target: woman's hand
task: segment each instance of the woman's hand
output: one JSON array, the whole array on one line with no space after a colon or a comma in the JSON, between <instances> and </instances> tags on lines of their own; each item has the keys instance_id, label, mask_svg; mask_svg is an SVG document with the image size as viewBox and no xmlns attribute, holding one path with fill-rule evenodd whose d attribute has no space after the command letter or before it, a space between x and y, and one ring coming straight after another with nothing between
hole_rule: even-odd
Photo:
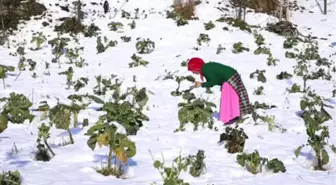
<instances>
[{"instance_id":1,"label":"woman's hand","mask_svg":"<svg viewBox=\"0 0 336 185\"><path fill-rule=\"evenodd\" d=\"M200 87L201 86L201 82L197 81L195 83L195 87Z\"/></svg>"}]
</instances>

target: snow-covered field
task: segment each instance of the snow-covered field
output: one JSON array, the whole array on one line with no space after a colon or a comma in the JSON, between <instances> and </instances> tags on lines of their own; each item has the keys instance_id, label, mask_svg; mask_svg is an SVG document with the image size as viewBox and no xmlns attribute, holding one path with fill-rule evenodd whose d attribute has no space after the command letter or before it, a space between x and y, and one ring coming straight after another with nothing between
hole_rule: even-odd
<instances>
[{"instance_id":1,"label":"snow-covered field","mask_svg":"<svg viewBox=\"0 0 336 185\"><path fill-rule=\"evenodd\" d=\"M108 48L105 52L97 54L97 38L77 35L78 43L72 39L67 48L84 47L80 54L87 64L80 68L73 64L67 64L67 58L61 57L60 64L51 62L53 57L51 45L45 42L40 50L30 50L37 45L30 42L33 33L40 31L50 40L58 36L53 30L57 18L74 15L60 9L55 3L63 5L68 2L53 0L39 0L48 8L46 18L26 22L15 36L11 36L10 49L6 44L0 48L0 65L18 66L19 56L12 56L21 42L25 49L25 57L36 62L35 69L30 71L29 66L17 77L20 71L16 68L14 72L8 72L8 76L5 80L5 90L1 83L0 98L9 96L11 92L23 94L33 103L32 109L38 108L41 101L47 101L51 108L59 102L67 105L70 101L66 98L72 94L94 94L93 89L96 85L96 75L108 78L113 74L123 81L122 89L136 85L139 89L143 87L151 91L144 113L149 118L135 135L128 136L136 145L136 155L128 160L128 166L125 179L101 175L94 170L107 162L108 147L97 148L93 151L87 145L88 138L85 134L104 112L94 110L101 105L93 103L79 113L78 122L82 123L83 119L87 118L90 126L71 128L75 144L63 145L61 143L68 139L68 131L52 127L48 141L56 155L48 162L36 161L34 156L40 123L48 123L48 120L40 121L41 112L31 111L36 117L30 124L28 120L23 124L8 124L8 128L0 134L0 171L17 170L21 173L23 185L117 185L121 184L138 185L162 182L162 178L154 166L149 149L155 158L160 160L162 151L167 165L182 151L182 156L195 155L198 150L204 150L206 170L204 174L196 178L184 171L179 177L193 185L219 185L230 184L239 185L280 184L282 179L286 185L331 185L335 183L336 175L336 155L326 146L330 159L325 171L316 171L311 168L315 154L309 147L305 147L296 159L295 148L307 142L306 128L303 119L296 114L300 111L300 99L305 93L289 93L286 89L291 87L293 83L303 85L303 78L295 75L289 80L277 80L276 75L283 71L293 74L293 66L297 65L297 60L284 57L286 52L295 49L283 49L285 38L260 28L255 29L265 38L265 46L270 48L273 57L279 60L275 66L267 65L267 55L257 55L252 52L258 47L253 34L243 31L224 22L215 22L223 13L217 9L218 1L203 2L195 7L198 20L190 21L187 25L177 26L174 20L166 18L165 10L171 10L172 0L130 0L126 3L111 1L110 7L124 10L134 15L134 9L139 8L139 18L134 20L136 25L133 30L129 25L133 20L121 17L121 11L114 17L113 10L106 18L96 16L104 13L101 5L91 5L89 1L83 1L86 5L82 10L87 13L83 23L87 25L93 23L101 29L99 37L118 41L117 46ZM162 80L168 72L181 76L192 75L180 63L192 57L200 57L207 61L216 61L236 68L241 75L248 91L251 103L257 101L277 107L266 110L257 110L262 115L275 116L275 124L287 130L282 132L276 128L270 132L268 124L258 120L257 124L250 118L240 125L248 136L243 152L250 153L257 149L261 156L271 159L277 158L283 162L286 168L285 173L273 173L266 171L253 175L237 163L236 154L229 154L223 145L216 144L226 127L216 120L215 125L216 129L200 128L196 131L187 125L187 131L173 132L179 127L178 104L183 98L170 95L177 87L175 80ZM303 12L296 11L291 13L290 21L297 25L300 32L304 35L310 34L319 38L319 55L328 59L332 64L331 69L334 65L336 47L329 46L336 41L336 0L328 1L328 15L321 13L316 1L299 0L298 4L306 8ZM332 106L336 106L336 98L331 96L335 85L335 72L331 72L332 80L308 80L307 84L319 95L327 98ZM73 87L67 90L66 75L57 74L67 70L71 65L73 69L73 82L82 77L89 79L87 85L76 92ZM251 12L246 15L246 22L251 25L258 25L262 27L275 19L264 14ZM136 48L137 38L152 40L155 44L155 50L149 54L138 54ZM219 87L215 87L212 94L208 94L202 88L192 90L195 94L219 106L220 94ZM147 66L129 67L133 53L149 62ZM330 120L324 123L329 129L330 135L329 144L335 144L335 120ZM242 42L250 51L236 54L232 52L232 44ZM249 75L257 70L264 70L267 81L263 83ZM209 43L198 46L197 39L201 33L208 34L211 39ZM124 27L116 31L110 31L108 25L111 21L124 23ZM205 31L204 24L212 20L216 26L212 29ZM260 86L264 86L263 95L255 95L254 91ZM43 27L42 22L52 18L51 26ZM98 96L108 102L111 98L111 94ZM131 42L122 42L121 36L131 37ZM216 55L219 44L227 49ZM183 81L181 89L188 88L191 84ZM335 109L326 108L330 115L336 115ZM50 63L47 70L45 62ZM200 47L197 52L193 47ZM317 0L322 5L324 1ZM222 29L227 26L228 31Z\"/></svg>"}]
</instances>

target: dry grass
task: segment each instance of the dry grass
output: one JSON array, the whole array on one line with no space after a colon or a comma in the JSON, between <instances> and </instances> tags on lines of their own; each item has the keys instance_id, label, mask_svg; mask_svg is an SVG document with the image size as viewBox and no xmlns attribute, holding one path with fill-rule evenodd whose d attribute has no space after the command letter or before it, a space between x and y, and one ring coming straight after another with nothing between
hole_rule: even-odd
<instances>
[{"instance_id":1,"label":"dry grass","mask_svg":"<svg viewBox=\"0 0 336 185\"><path fill-rule=\"evenodd\" d=\"M121 179L125 178L124 176L124 172L120 165L116 166L112 166L110 169L106 166L102 166L99 168L95 168L96 171L101 174L105 176L109 176L111 175L116 177L117 178L123 178Z\"/></svg>"},{"instance_id":2,"label":"dry grass","mask_svg":"<svg viewBox=\"0 0 336 185\"><path fill-rule=\"evenodd\" d=\"M194 17L195 15L195 9L196 3L195 5L195 0L174 0L173 5L175 12L180 16L185 19L190 19Z\"/></svg>"},{"instance_id":3,"label":"dry grass","mask_svg":"<svg viewBox=\"0 0 336 185\"><path fill-rule=\"evenodd\" d=\"M280 0L250 0L248 6L250 8L255 9L256 12L266 13L272 15L276 15L274 16L279 17L281 6ZM283 11L282 14L284 18L287 18L288 16L288 11L285 6L282 11Z\"/></svg>"},{"instance_id":4,"label":"dry grass","mask_svg":"<svg viewBox=\"0 0 336 185\"><path fill-rule=\"evenodd\" d=\"M276 10L278 5L278 1L276 0L250 0L249 3L249 7L256 10L258 12L271 14L272 13Z\"/></svg>"}]
</instances>

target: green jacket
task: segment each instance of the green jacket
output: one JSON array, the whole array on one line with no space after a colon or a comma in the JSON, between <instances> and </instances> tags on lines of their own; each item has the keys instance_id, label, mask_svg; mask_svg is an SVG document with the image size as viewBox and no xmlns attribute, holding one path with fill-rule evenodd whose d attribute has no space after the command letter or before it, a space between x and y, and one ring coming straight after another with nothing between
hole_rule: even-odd
<instances>
[{"instance_id":1,"label":"green jacket","mask_svg":"<svg viewBox=\"0 0 336 185\"><path fill-rule=\"evenodd\" d=\"M206 88L208 87L212 87L216 85L222 86L223 83L229 80L232 76L236 74L237 72L236 70L229 66L224 65L219 63L213 62L209 62L205 64L204 64L202 68L202 72L207 81L201 84L201 86Z\"/></svg>"}]
</instances>

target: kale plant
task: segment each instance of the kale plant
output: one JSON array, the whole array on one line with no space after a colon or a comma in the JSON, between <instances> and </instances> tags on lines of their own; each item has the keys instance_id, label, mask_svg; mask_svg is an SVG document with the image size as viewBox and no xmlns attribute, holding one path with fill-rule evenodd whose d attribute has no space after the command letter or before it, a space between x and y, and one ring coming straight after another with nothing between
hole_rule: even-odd
<instances>
[{"instance_id":1,"label":"kale plant","mask_svg":"<svg viewBox=\"0 0 336 185\"><path fill-rule=\"evenodd\" d=\"M79 52L84 50L84 47L76 47L74 48L67 48L65 56L69 61L68 64L76 64L76 66L79 66L84 63L85 59L84 59L81 57Z\"/></svg>"},{"instance_id":2,"label":"kale plant","mask_svg":"<svg viewBox=\"0 0 336 185\"><path fill-rule=\"evenodd\" d=\"M167 167L165 166L164 157L162 153L162 161L156 160L154 158L150 150L149 151L149 152L152 158L154 168L158 170L161 176L163 181L163 185L191 185L188 183L184 182L184 180L180 178L179 177L182 172L186 172L188 166L186 165L185 164L182 159L181 152L180 153L178 157L174 160L171 167Z\"/></svg>"},{"instance_id":3,"label":"kale plant","mask_svg":"<svg viewBox=\"0 0 336 185\"><path fill-rule=\"evenodd\" d=\"M233 48L232 52L236 54L238 53L242 53L243 51L247 51L247 52L251 49L244 47L242 42L238 42L233 44Z\"/></svg>"},{"instance_id":4,"label":"kale plant","mask_svg":"<svg viewBox=\"0 0 336 185\"><path fill-rule=\"evenodd\" d=\"M91 23L90 26L86 27L85 31L84 32L84 36L87 37L91 37L89 38L96 36L100 35L99 34L100 28L93 23Z\"/></svg>"},{"instance_id":5,"label":"kale plant","mask_svg":"<svg viewBox=\"0 0 336 185\"><path fill-rule=\"evenodd\" d=\"M72 79L74 72L73 68L70 66L67 70L59 73L57 74L62 75L66 75L66 81L67 89L71 89L69 88L73 85L74 81L73 83Z\"/></svg>"},{"instance_id":6,"label":"kale plant","mask_svg":"<svg viewBox=\"0 0 336 185\"><path fill-rule=\"evenodd\" d=\"M57 38L51 39L53 40L48 41L48 44L50 44L52 48L52 54L56 55L54 56L56 57L52 59L53 64L54 63L59 63L60 66L60 57L64 55L66 50L66 46L69 44L67 43L71 40L68 38L60 37L60 35L58 35Z\"/></svg>"},{"instance_id":7,"label":"kale plant","mask_svg":"<svg viewBox=\"0 0 336 185\"><path fill-rule=\"evenodd\" d=\"M243 152L245 144L246 139L248 139L248 137L242 128L239 129L237 128L226 127L225 132L220 135L220 138L219 143L224 142L226 141L225 148L227 149L228 153L238 153Z\"/></svg>"},{"instance_id":8,"label":"kale plant","mask_svg":"<svg viewBox=\"0 0 336 185\"><path fill-rule=\"evenodd\" d=\"M129 63L129 68L131 68L141 66L147 66L147 65L149 62L145 60L141 59L143 58L134 54L131 56L132 61L133 62Z\"/></svg>"},{"instance_id":9,"label":"kale plant","mask_svg":"<svg viewBox=\"0 0 336 185\"><path fill-rule=\"evenodd\" d=\"M37 151L35 154L35 159L38 161L49 161L55 154L49 145L47 141L47 140L50 136L50 127L42 123L42 125L38 128L39 130L38 134L37 143L36 148L37 146ZM51 152L51 156L50 154Z\"/></svg>"},{"instance_id":10,"label":"kale plant","mask_svg":"<svg viewBox=\"0 0 336 185\"><path fill-rule=\"evenodd\" d=\"M289 37L288 39L287 37L283 44L283 48L288 49L294 48L293 47L298 45L298 39L293 37Z\"/></svg>"},{"instance_id":11,"label":"kale plant","mask_svg":"<svg viewBox=\"0 0 336 185\"><path fill-rule=\"evenodd\" d=\"M35 43L36 44L36 48L33 50L37 50L41 49L41 45L45 43L47 40L46 36L42 33L44 32L36 32L38 33L34 33L32 38L31 43Z\"/></svg>"},{"instance_id":12,"label":"kale plant","mask_svg":"<svg viewBox=\"0 0 336 185\"><path fill-rule=\"evenodd\" d=\"M153 52L155 48L155 43L149 39L148 38L146 39L138 40L136 44L136 49L139 54L149 54Z\"/></svg>"},{"instance_id":13,"label":"kale plant","mask_svg":"<svg viewBox=\"0 0 336 185\"><path fill-rule=\"evenodd\" d=\"M111 78L110 79L104 78L100 75L96 77L96 79L97 85L93 88L93 92L97 95L106 95L106 92L109 90L119 89L122 83L118 81L120 80L119 79L115 79L115 83L113 85L111 80L115 78L115 76L111 76Z\"/></svg>"},{"instance_id":14,"label":"kale plant","mask_svg":"<svg viewBox=\"0 0 336 185\"><path fill-rule=\"evenodd\" d=\"M196 98L196 97L193 93L187 92L183 94L182 98L183 98L185 102L179 103L178 106L180 108L178 112L178 116L180 123L180 124L179 128L175 130L178 131L184 131L185 128L184 128L186 124L191 123L192 123L194 127L195 132L198 128L200 124L204 127L206 123L210 129L214 126L213 125L214 121L212 116L213 112L213 108L216 108L216 105L213 103L200 98Z\"/></svg>"},{"instance_id":15,"label":"kale plant","mask_svg":"<svg viewBox=\"0 0 336 185\"><path fill-rule=\"evenodd\" d=\"M78 79L74 84L74 88L76 92L79 91L79 90L87 85L89 80L90 79L82 77Z\"/></svg>"},{"instance_id":16,"label":"kale plant","mask_svg":"<svg viewBox=\"0 0 336 185\"><path fill-rule=\"evenodd\" d=\"M120 89L122 83L120 83L111 85L113 91L112 95L113 101L109 102L104 102L101 110L107 113L99 117L97 124L103 123L107 123L116 122L123 126L125 128L127 135L136 135L137 131L144 125L142 123L145 121L149 121L149 119L142 111L148 100L148 97L146 88L141 88L140 90L135 87L127 88L126 92L122 93ZM132 100L127 100L128 97ZM118 82L118 79L115 81Z\"/></svg>"},{"instance_id":17,"label":"kale plant","mask_svg":"<svg viewBox=\"0 0 336 185\"><path fill-rule=\"evenodd\" d=\"M97 42L96 50L97 48L97 54L99 54L105 52L108 48L113 47L114 47L119 43L116 41L109 41L105 35L104 39L104 43L103 44L101 36L98 36L97 39L96 43Z\"/></svg>"},{"instance_id":18,"label":"kale plant","mask_svg":"<svg viewBox=\"0 0 336 185\"><path fill-rule=\"evenodd\" d=\"M205 44L209 45L209 43L211 40L208 34L200 33L200 34L197 40L197 44L200 46L203 46L201 45Z\"/></svg>"},{"instance_id":19,"label":"kale plant","mask_svg":"<svg viewBox=\"0 0 336 185\"><path fill-rule=\"evenodd\" d=\"M265 83L267 80L264 74L266 71L264 70L256 70L256 71L250 74L250 77L251 79L257 77L257 80L263 83Z\"/></svg>"},{"instance_id":20,"label":"kale plant","mask_svg":"<svg viewBox=\"0 0 336 185\"><path fill-rule=\"evenodd\" d=\"M191 155L182 158L178 157L173 160L174 162L178 162L180 160L180 163L183 164L184 167L189 167L189 174L193 176L194 177L198 177L205 173L206 167L204 160L206 158L203 150L198 150L197 154L195 155Z\"/></svg>"},{"instance_id":21,"label":"kale plant","mask_svg":"<svg viewBox=\"0 0 336 185\"><path fill-rule=\"evenodd\" d=\"M9 72L13 72L15 69L15 67L11 66L0 65L0 79L2 79L3 83L3 88L5 89L6 87L5 82L5 78L9 77L8 76L7 73Z\"/></svg>"},{"instance_id":22,"label":"kale plant","mask_svg":"<svg viewBox=\"0 0 336 185\"><path fill-rule=\"evenodd\" d=\"M303 111L302 115L306 128L306 132L308 136L307 143L298 147L295 152L296 157L298 157L303 147L310 146L314 150L315 154L315 161L314 168L317 170L325 170L324 165L329 164L329 156L326 147L328 144L327 140L330 138L329 130L327 126L323 125L325 122L332 119L331 115L325 110L326 105L320 96L311 91L310 91L301 99L300 104L301 110ZM333 149L335 148L332 144L329 148Z\"/></svg>"},{"instance_id":23,"label":"kale plant","mask_svg":"<svg viewBox=\"0 0 336 185\"><path fill-rule=\"evenodd\" d=\"M119 22L112 22L108 24L108 28L109 27L111 31L118 31L118 30L123 28L123 24Z\"/></svg>"},{"instance_id":24,"label":"kale plant","mask_svg":"<svg viewBox=\"0 0 336 185\"><path fill-rule=\"evenodd\" d=\"M275 58L273 58L272 54L269 48L266 47L264 42L265 40L263 36L255 31L254 32L255 42L258 46L258 47L254 52L255 55L265 54L268 55L267 61L267 65L271 66L273 65L274 67L279 60Z\"/></svg>"},{"instance_id":25,"label":"kale plant","mask_svg":"<svg viewBox=\"0 0 336 185\"><path fill-rule=\"evenodd\" d=\"M0 175L0 184L3 185L20 185L22 184L21 175L19 171L5 171L7 172L2 172Z\"/></svg>"},{"instance_id":26,"label":"kale plant","mask_svg":"<svg viewBox=\"0 0 336 185\"><path fill-rule=\"evenodd\" d=\"M73 118L73 127L77 126L78 115L81 110L82 110L89 105L87 104L79 105L73 101L71 105L67 105L58 103L58 104L53 107L49 110L49 116L50 124L51 126L55 125L57 129L62 129L68 131L71 145L72 144L74 144L74 140L70 130L71 126L71 118Z\"/></svg>"},{"instance_id":27,"label":"kale plant","mask_svg":"<svg viewBox=\"0 0 336 185\"><path fill-rule=\"evenodd\" d=\"M286 169L282 161L281 161L276 158L275 158L271 160L268 159L260 156L258 151L256 149L254 152L249 154L245 153L239 154L237 156L237 163L243 167L247 167L246 168L250 173L255 174L262 172L262 167L265 166L266 166L268 170L270 170L274 173L282 172L286 172Z\"/></svg>"},{"instance_id":28,"label":"kale plant","mask_svg":"<svg viewBox=\"0 0 336 185\"><path fill-rule=\"evenodd\" d=\"M179 96L183 95L183 94L191 91L192 89L192 87L191 87L188 89L180 91L180 86L182 82L186 80L193 83L196 81L194 77L190 75L186 76L177 76L176 75L175 80L178 84L177 88L175 89L177 90L172 91L171 94L173 96Z\"/></svg>"},{"instance_id":29,"label":"kale plant","mask_svg":"<svg viewBox=\"0 0 336 185\"><path fill-rule=\"evenodd\" d=\"M283 71L275 77L279 80L287 79L291 79L293 76L293 75L286 72L287 71Z\"/></svg>"},{"instance_id":30,"label":"kale plant","mask_svg":"<svg viewBox=\"0 0 336 185\"><path fill-rule=\"evenodd\" d=\"M127 135L136 135L137 131L143 126L143 122L145 121L149 121L149 118L144 114L143 114L139 108L134 108L130 102L126 101L122 103L116 102L108 102L103 105L103 110L107 113L101 116L100 116L98 121L97 124L105 123L116 122L123 126L125 128Z\"/></svg>"},{"instance_id":31,"label":"kale plant","mask_svg":"<svg viewBox=\"0 0 336 185\"><path fill-rule=\"evenodd\" d=\"M8 98L0 98L0 102L6 102L1 113L3 122L8 122L4 120L6 120L11 121L9 122L21 124L22 123L26 120L32 121L33 120L35 116L31 114L29 109L32 105L32 104L27 97L26 97L22 94L17 94L13 92L12 92Z\"/></svg>"},{"instance_id":32,"label":"kale plant","mask_svg":"<svg viewBox=\"0 0 336 185\"><path fill-rule=\"evenodd\" d=\"M106 176L110 175L114 175L118 178L122 176L124 172L121 165L126 165L129 158L135 156L136 152L136 147L135 143L128 138L125 134L117 133L117 128L115 125L107 123L98 123L90 128L85 135L91 136L87 142L87 144L93 151L98 143L99 147L105 146L109 148L108 153L108 161L107 168L99 169L96 171ZM116 160L112 165L113 156L120 161L119 165Z\"/></svg>"},{"instance_id":33,"label":"kale plant","mask_svg":"<svg viewBox=\"0 0 336 185\"><path fill-rule=\"evenodd\" d=\"M209 23L204 23L205 30L209 30L215 28L215 24L211 21L207 22Z\"/></svg>"},{"instance_id":34,"label":"kale plant","mask_svg":"<svg viewBox=\"0 0 336 185\"><path fill-rule=\"evenodd\" d=\"M297 61L297 65L294 66L294 74L298 76L301 76L303 80L303 88L302 92L306 92L310 89L306 86L307 81L310 80L322 79L327 80L331 80L331 73L330 75L331 67L332 63L325 58L323 58L319 55L317 42L309 41L304 49L300 51L296 54L292 54L286 53L286 57L288 57L295 58Z\"/></svg>"}]
</instances>

